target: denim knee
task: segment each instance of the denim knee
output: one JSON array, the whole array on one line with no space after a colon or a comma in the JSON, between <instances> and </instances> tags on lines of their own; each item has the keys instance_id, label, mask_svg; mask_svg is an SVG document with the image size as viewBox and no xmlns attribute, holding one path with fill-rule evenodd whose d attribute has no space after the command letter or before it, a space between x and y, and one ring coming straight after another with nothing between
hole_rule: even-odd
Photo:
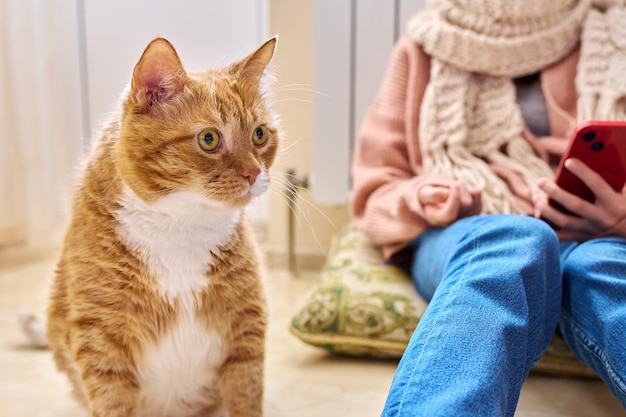
<instances>
[{"instance_id":1,"label":"denim knee","mask_svg":"<svg viewBox=\"0 0 626 417\"><path fill-rule=\"evenodd\" d=\"M564 307L567 311L572 309L572 302L584 312L588 310L588 304L598 297L602 298L611 295L615 296L619 295L623 297L626 293L626 282L621 278L626 267L626 239L614 237L605 237L592 240L576 245L574 249L562 256L562 271L564 291Z\"/></svg>"},{"instance_id":2,"label":"denim knee","mask_svg":"<svg viewBox=\"0 0 626 417\"><path fill-rule=\"evenodd\" d=\"M491 291L495 294L504 293L517 288L513 297L536 298L546 291L544 281L560 282L559 246L556 234L542 221L529 216L496 214L464 218L443 229L432 229L424 233L417 241L417 251L414 261L412 273L417 289L428 302L443 279L449 284L461 279L470 285L480 286L479 291ZM470 276L462 272L469 264L474 265L474 273ZM519 288L520 278L529 281L523 283L527 290ZM556 300L560 302L560 288Z\"/></svg>"},{"instance_id":3,"label":"denim knee","mask_svg":"<svg viewBox=\"0 0 626 417\"><path fill-rule=\"evenodd\" d=\"M472 230L467 237L467 244L480 245L480 249L476 250L478 261L483 263L490 271L482 278L482 282L473 284L482 286L483 291L491 292L493 296L502 299L509 299L508 303L522 303L528 315L531 336L537 337L537 356L542 352L542 346L547 344L556 326L561 306L562 285L559 254L560 246L556 233L543 221L529 216L513 215L493 215L486 218L483 225Z\"/></svg>"},{"instance_id":4,"label":"denim knee","mask_svg":"<svg viewBox=\"0 0 626 417\"><path fill-rule=\"evenodd\" d=\"M560 324L562 332L571 349L577 357L592 368L603 380L626 408L626 314L623 306L626 299L626 279L623 274L626 269L626 240L618 237L605 237L580 244L563 256L563 304Z\"/></svg>"},{"instance_id":5,"label":"denim knee","mask_svg":"<svg viewBox=\"0 0 626 417\"><path fill-rule=\"evenodd\" d=\"M487 221L475 228L469 237L474 238L478 237L481 241L494 245L502 244L504 248L512 249L514 255L527 257L528 263L540 262L545 260L551 264L559 264L559 242L555 232L543 221L530 216L497 214L497 215L484 216Z\"/></svg>"}]
</instances>

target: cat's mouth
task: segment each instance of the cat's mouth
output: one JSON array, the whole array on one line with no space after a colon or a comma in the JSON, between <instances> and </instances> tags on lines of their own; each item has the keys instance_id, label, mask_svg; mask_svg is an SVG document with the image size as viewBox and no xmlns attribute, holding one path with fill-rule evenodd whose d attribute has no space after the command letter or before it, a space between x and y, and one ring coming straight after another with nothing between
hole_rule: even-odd
<instances>
[{"instance_id":1,"label":"cat's mouth","mask_svg":"<svg viewBox=\"0 0 626 417\"><path fill-rule=\"evenodd\" d=\"M262 171L257 177L253 183L242 192L242 197L244 198L257 197L265 193L269 186L269 176L266 172Z\"/></svg>"},{"instance_id":2,"label":"cat's mouth","mask_svg":"<svg viewBox=\"0 0 626 417\"><path fill-rule=\"evenodd\" d=\"M263 194L267 191L269 185L267 181L261 181L260 182L259 179L242 192L242 197L257 197Z\"/></svg>"}]
</instances>

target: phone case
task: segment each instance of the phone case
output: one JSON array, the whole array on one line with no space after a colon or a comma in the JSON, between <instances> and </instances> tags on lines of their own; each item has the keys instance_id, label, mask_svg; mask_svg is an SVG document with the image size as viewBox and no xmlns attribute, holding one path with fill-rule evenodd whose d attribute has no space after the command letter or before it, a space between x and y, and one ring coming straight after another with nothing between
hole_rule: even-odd
<instances>
[{"instance_id":1,"label":"phone case","mask_svg":"<svg viewBox=\"0 0 626 417\"><path fill-rule=\"evenodd\" d=\"M587 121L578 125L566 152L561 160L557 170L555 181L560 187L592 203L595 199L594 193L577 177L564 167L564 162L569 158L575 158L579 159L604 178L614 190L620 191L626 182L626 121ZM563 211L568 212L561 205L551 200L549 204Z\"/></svg>"}]
</instances>

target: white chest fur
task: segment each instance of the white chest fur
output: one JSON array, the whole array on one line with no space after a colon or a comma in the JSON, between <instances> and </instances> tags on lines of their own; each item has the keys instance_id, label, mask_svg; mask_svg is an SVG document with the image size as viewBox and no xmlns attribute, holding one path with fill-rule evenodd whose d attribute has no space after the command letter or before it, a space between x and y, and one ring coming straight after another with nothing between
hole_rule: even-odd
<instances>
[{"instance_id":1,"label":"white chest fur","mask_svg":"<svg viewBox=\"0 0 626 417\"><path fill-rule=\"evenodd\" d=\"M123 207L118 211L119 231L126 241L142 254L152 275L156 278L162 294L172 300L177 296L204 289L208 284L206 272L212 261L211 253L217 253L220 247L230 240L240 219L240 211L228 208L192 193L184 192L176 192L162 198L153 204L147 204L134 195L130 189L126 188L121 203Z\"/></svg>"},{"instance_id":2,"label":"white chest fur","mask_svg":"<svg viewBox=\"0 0 626 417\"><path fill-rule=\"evenodd\" d=\"M139 417L168 416L175 417L196 416L204 408L212 405L212 399L203 392L204 388L215 386L217 377L216 371L224 359L221 341L217 333L209 332L197 322L193 313L193 299L188 298L180 304L187 304L179 315L178 321L157 345L147 347L144 352L142 361L138 368L141 391Z\"/></svg>"},{"instance_id":3,"label":"white chest fur","mask_svg":"<svg viewBox=\"0 0 626 417\"><path fill-rule=\"evenodd\" d=\"M230 240L240 219L239 211L226 208L196 195L184 192L173 193L151 205L146 204L126 188L117 217L120 223L119 232L125 241L141 253L151 274L156 280L160 294L172 303L177 302L177 321L156 345L145 346L141 362L138 366L141 387L142 405L141 416L192 416L198 412L199 408L207 405L205 396L200 395L203 388L215 384L216 370L223 360L222 342L217 334L210 331L196 319L196 294L210 285L206 272L212 261L212 253L217 253L220 247Z\"/></svg>"}]
</instances>

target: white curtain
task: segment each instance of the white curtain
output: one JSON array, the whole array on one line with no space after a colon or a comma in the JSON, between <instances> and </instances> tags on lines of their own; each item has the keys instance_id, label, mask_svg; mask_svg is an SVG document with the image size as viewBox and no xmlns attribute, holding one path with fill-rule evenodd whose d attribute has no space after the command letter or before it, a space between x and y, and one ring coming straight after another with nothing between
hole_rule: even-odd
<instances>
[{"instance_id":1,"label":"white curtain","mask_svg":"<svg viewBox=\"0 0 626 417\"><path fill-rule=\"evenodd\" d=\"M6 245L22 243L37 245L51 241L58 233L67 216L69 191L73 180L73 172L82 151L83 119L81 108L81 76L79 46L79 17L77 12L78 0L0 0L0 249Z\"/></svg>"}]
</instances>

